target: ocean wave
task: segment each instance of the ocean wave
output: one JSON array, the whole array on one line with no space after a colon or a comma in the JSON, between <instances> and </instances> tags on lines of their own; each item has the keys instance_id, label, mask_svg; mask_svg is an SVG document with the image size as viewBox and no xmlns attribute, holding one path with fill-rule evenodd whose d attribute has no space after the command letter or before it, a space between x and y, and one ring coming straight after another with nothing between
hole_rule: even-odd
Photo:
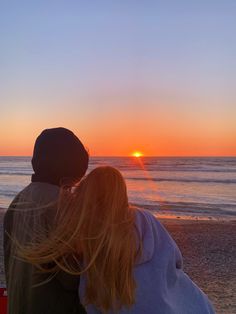
<instances>
[{"instance_id":1,"label":"ocean wave","mask_svg":"<svg viewBox=\"0 0 236 314\"><path fill-rule=\"evenodd\" d=\"M98 166L103 165L111 165L118 168L119 170L124 171L142 171L155 172L153 171L160 172L171 172L169 173L178 172L188 172L201 173L236 173L236 166L234 167L222 167L195 166L188 165L182 166L176 165L174 164L170 165L148 164L139 165L133 164L122 164L118 162L114 163L90 163L89 168L91 170Z\"/></svg>"},{"instance_id":2,"label":"ocean wave","mask_svg":"<svg viewBox=\"0 0 236 314\"><path fill-rule=\"evenodd\" d=\"M236 184L236 179L203 179L193 178L195 179L189 178L150 178L132 177L127 177L125 178L129 180L141 181L145 181L164 182L172 182L191 183L203 183L230 184Z\"/></svg>"},{"instance_id":3,"label":"ocean wave","mask_svg":"<svg viewBox=\"0 0 236 314\"><path fill-rule=\"evenodd\" d=\"M225 157L219 158L201 158L203 157L198 158L194 157L192 158L178 157L180 158L160 157L144 157L140 159L135 159L128 157L111 157L113 158L105 157L92 157L89 163L91 169L99 165L105 165L109 164L114 166L121 170L126 170L137 171L144 170L152 172L152 171L163 172L161 171L178 172L209 172L232 173L236 173L236 158Z\"/></svg>"},{"instance_id":4,"label":"ocean wave","mask_svg":"<svg viewBox=\"0 0 236 314\"><path fill-rule=\"evenodd\" d=\"M232 216L236 217L236 205L228 204L217 204L205 203L183 202L175 202L177 203L165 201L167 202L158 202L155 204L149 205L151 204L139 203L133 203L133 205L154 211L164 211L167 213L172 213L170 212L177 213L187 214L202 215L208 215L215 216L219 215Z\"/></svg>"},{"instance_id":5,"label":"ocean wave","mask_svg":"<svg viewBox=\"0 0 236 314\"><path fill-rule=\"evenodd\" d=\"M158 172L163 173L163 172L174 173L189 173L193 172L194 173L198 172L199 174L202 173L206 173L210 174L219 173L223 174L224 173L236 173L236 169L228 169L222 170L216 169L218 170L214 170L206 169L208 170L198 169L188 169L164 168L142 169L133 167L123 166L118 166L117 164L117 168L121 171L137 171L148 172L153 173L154 171L158 173ZM9 170L0 170L0 176L2 175L15 176L29 176L33 174L32 170L21 171ZM94 168L92 167L88 170L90 171ZM192 181L187 181L190 182L194 182ZM236 183L236 178L235 181Z\"/></svg>"},{"instance_id":6,"label":"ocean wave","mask_svg":"<svg viewBox=\"0 0 236 314\"><path fill-rule=\"evenodd\" d=\"M15 197L16 196L18 192L16 191L0 191L0 194L2 198L7 197L8 198Z\"/></svg>"},{"instance_id":7,"label":"ocean wave","mask_svg":"<svg viewBox=\"0 0 236 314\"><path fill-rule=\"evenodd\" d=\"M0 171L0 176L2 175L17 176L15 175L22 176L28 176L32 175L32 171L30 172L25 172L9 171Z\"/></svg>"}]
</instances>

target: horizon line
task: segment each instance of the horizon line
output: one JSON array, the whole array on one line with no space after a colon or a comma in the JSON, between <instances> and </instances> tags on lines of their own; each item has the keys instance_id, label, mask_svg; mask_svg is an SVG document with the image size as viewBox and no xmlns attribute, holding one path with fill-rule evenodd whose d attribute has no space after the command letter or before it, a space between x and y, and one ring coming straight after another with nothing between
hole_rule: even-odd
<instances>
[{"instance_id":1,"label":"horizon line","mask_svg":"<svg viewBox=\"0 0 236 314\"><path fill-rule=\"evenodd\" d=\"M128 158L126 157L135 158L150 158L154 157L163 158L217 158L215 157L229 158L233 157L234 159L236 156L236 155L145 155L138 157L137 157L130 155L91 155L88 157L103 158ZM25 157L29 158L33 156L31 155L0 155L0 157Z\"/></svg>"}]
</instances>

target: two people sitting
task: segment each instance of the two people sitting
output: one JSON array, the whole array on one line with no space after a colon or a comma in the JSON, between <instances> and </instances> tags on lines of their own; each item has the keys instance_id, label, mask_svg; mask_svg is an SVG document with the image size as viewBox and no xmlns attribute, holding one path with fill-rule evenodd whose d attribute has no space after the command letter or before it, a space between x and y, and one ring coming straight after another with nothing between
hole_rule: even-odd
<instances>
[{"instance_id":1,"label":"two people sitting","mask_svg":"<svg viewBox=\"0 0 236 314\"><path fill-rule=\"evenodd\" d=\"M32 177L32 183L16 196L5 215L4 224L4 243L5 265L9 303L8 314L53 314L92 313L179 314L208 314L215 313L207 297L191 280L184 272L181 253L175 242L162 225L149 211L138 209L129 204L125 180L118 170L109 166L97 167L84 177L88 166L88 153L78 138L69 130L62 128L44 130L36 141L33 155L32 164L35 173Z\"/></svg>"}]
</instances>

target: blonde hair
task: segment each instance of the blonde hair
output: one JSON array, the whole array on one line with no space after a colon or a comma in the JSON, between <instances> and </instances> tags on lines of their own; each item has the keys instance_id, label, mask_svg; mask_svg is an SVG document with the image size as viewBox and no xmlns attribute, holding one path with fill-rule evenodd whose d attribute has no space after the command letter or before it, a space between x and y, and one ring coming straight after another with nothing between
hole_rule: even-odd
<instances>
[{"instance_id":1,"label":"blonde hair","mask_svg":"<svg viewBox=\"0 0 236 314\"><path fill-rule=\"evenodd\" d=\"M130 307L135 302L135 281L133 275L133 269L137 256L140 252L135 225L135 210L129 206L128 201L126 185L121 173L115 168L106 166L97 168L90 172L86 178L82 180L70 198L61 196L59 203L56 227L46 240L41 241L19 248L19 255L29 262L35 265L43 271L54 271L61 269L71 274L81 274L86 272L86 280L87 284L83 304L93 304L103 312L110 310L117 310L124 306ZM47 264L52 262L54 266L49 269Z\"/></svg>"}]
</instances>

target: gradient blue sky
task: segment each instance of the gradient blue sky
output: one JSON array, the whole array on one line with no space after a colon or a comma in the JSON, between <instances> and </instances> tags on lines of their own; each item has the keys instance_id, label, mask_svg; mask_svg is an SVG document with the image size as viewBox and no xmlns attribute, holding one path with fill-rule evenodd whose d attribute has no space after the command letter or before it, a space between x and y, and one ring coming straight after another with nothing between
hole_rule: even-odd
<instances>
[{"instance_id":1,"label":"gradient blue sky","mask_svg":"<svg viewBox=\"0 0 236 314\"><path fill-rule=\"evenodd\" d=\"M0 155L31 155L34 139L42 129L57 126L64 126L73 130L83 141L93 155L126 155L135 150L140 150L149 155L236 155L236 42L235 38L236 20L236 2L227 0L183 1L133 1L129 0L113 1L25 1L0 1L0 36L1 40L0 59Z\"/></svg>"}]
</instances>

